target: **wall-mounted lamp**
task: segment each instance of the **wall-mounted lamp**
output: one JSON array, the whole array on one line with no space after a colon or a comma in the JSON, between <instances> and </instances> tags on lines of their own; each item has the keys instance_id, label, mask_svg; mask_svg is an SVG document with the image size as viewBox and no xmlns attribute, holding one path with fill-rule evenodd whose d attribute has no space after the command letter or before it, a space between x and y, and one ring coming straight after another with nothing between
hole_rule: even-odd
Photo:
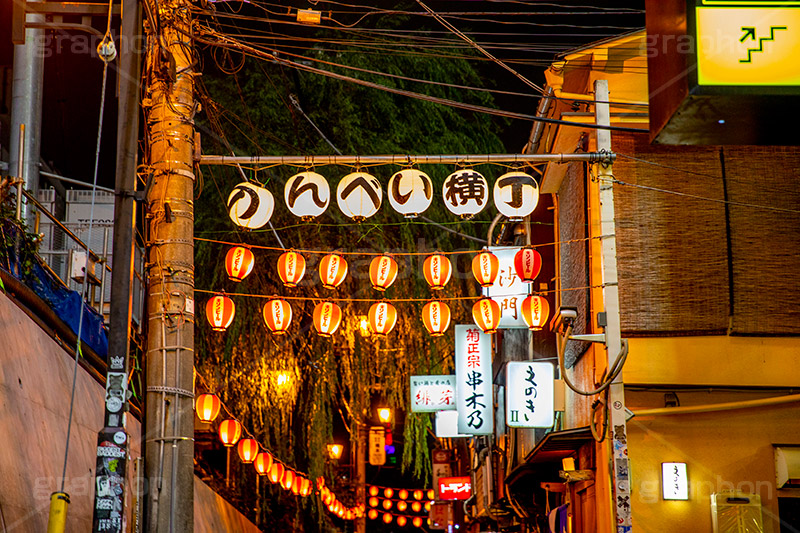
<instances>
[{"instance_id":1,"label":"wall-mounted lamp","mask_svg":"<svg viewBox=\"0 0 800 533\"><path fill-rule=\"evenodd\" d=\"M662 463L662 494L664 500L689 500L688 489L688 484L687 467L686 463Z\"/></svg>"},{"instance_id":2,"label":"wall-mounted lamp","mask_svg":"<svg viewBox=\"0 0 800 533\"><path fill-rule=\"evenodd\" d=\"M329 457L332 459L338 459L342 456L343 448L342 444L328 444L327 446Z\"/></svg>"}]
</instances>

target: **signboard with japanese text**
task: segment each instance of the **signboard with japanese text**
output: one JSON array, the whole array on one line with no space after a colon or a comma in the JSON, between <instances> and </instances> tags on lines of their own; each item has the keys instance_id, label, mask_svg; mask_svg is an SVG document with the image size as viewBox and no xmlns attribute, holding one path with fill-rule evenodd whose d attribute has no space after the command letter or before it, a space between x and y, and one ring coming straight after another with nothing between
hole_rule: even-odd
<instances>
[{"instance_id":1,"label":"signboard with japanese text","mask_svg":"<svg viewBox=\"0 0 800 533\"><path fill-rule=\"evenodd\" d=\"M484 333L477 326L473 325L455 325L456 399L458 418L458 430L459 434L484 435L493 434L493 405L491 336Z\"/></svg>"},{"instance_id":2,"label":"signboard with japanese text","mask_svg":"<svg viewBox=\"0 0 800 533\"><path fill-rule=\"evenodd\" d=\"M438 482L439 498L443 500L467 500L472 494L470 477L465 476L463 477L458 477L440 478Z\"/></svg>"},{"instance_id":3,"label":"signboard with japanese text","mask_svg":"<svg viewBox=\"0 0 800 533\"><path fill-rule=\"evenodd\" d=\"M372 426L369 431L369 463L375 466L384 465L386 462L385 437L385 428L381 426Z\"/></svg>"},{"instance_id":4,"label":"signboard with japanese text","mask_svg":"<svg viewBox=\"0 0 800 533\"><path fill-rule=\"evenodd\" d=\"M455 399L456 379L456 375L431 375L427 376L411 376L410 381L411 412L432 412L456 409Z\"/></svg>"},{"instance_id":5,"label":"signboard with japanese text","mask_svg":"<svg viewBox=\"0 0 800 533\"><path fill-rule=\"evenodd\" d=\"M554 420L554 368L552 364L547 362L508 362L506 368L506 424L510 427L522 427L535 428L552 427Z\"/></svg>"},{"instance_id":6,"label":"signboard with japanese text","mask_svg":"<svg viewBox=\"0 0 800 533\"><path fill-rule=\"evenodd\" d=\"M520 247L488 247L490 251L497 257L499 265L498 275L493 285L482 289L483 295L491 298L499 304L502 314L498 328L527 328L521 312L522 303L529 293L532 284L522 282L516 273L514 265L514 258Z\"/></svg>"},{"instance_id":7,"label":"signboard with japanese text","mask_svg":"<svg viewBox=\"0 0 800 533\"><path fill-rule=\"evenodd\" d=\"M458 412L454 410L449 411L437 411L435 417L435 434L437 438L447 438L468 437L471 435L461 434L458 431Z\"/></svg>"},{"instance_id":8,"label":"signboard with japanese text","mask_svg":"<svg viewBox=\"0 0 800 533\"><path fill-rule=\"evenodd\" d=\"M662 495L664 500L688 500L688 483L686 463L662 463Z\"/></svg>"}]
</instances>

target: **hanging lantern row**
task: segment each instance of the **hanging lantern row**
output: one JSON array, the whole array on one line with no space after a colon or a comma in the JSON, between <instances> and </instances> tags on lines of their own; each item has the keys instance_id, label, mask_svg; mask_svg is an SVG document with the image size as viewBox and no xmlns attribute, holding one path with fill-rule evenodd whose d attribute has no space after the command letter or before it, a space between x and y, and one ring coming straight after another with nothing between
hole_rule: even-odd
<instances>
[{"instance_id":1,"label":"hanging lantern row","mask_svg":"<svg viewBox=\"0 0 800 533\"><path fill-rule=\"evenodd\" d=\"M363 517L365 513L365 506L362 504L352 507L345 506L337 500L335 494L326 487L324 482L324 478L320 476L317 480L317 488L321 499L331 513L336 515L343 519L350 520Z\"/></svg>"},{"instance_id":2,"label":"hanging lantern row","mask_svg":"<svg viewBox=\"0 0 800 533\"><path fill-rule=\"evenodd\" d=\"M409 504L407 501L403 500L383 499L382 502L377 496L371 496L368 500L369 507L376 508L380 506L385 510L390 510L396 505L398 511L403 512L407 511L409 508L414 512L426 512L430 512L431 502L429 501L423 502L417 501L413 501Z\"/></svg>"},{"instance_id":3,"label":"hanging lantern row","mask_svg":"<svg viewBox=\"0 0 800 533\"><path fill-rule=\"evenodd\" d=\"M413 527L421 528L424 522L423 518L419 516L409 517L411 516L398 515L396 516L390 513L386 512L381 515L377 509L370 509L367 514L370 519L375 520L380 516L382 520L385 524L391 524L396 517L397 526L404 527L409 523L409 518ZM425 521L430 526L430 519L425 519Z\"/></svg>"},{"instance_id":4,"label":"hanging lantern row","mask_svg":"<svg viewBox=\"0 0 800 533\"><path fill-rule=\"evenodd\" d=\"M442 199L445 206L451 213L464 217L474 216L484 210L488 203L489 187L486 178L472 169L461 169L449 175L443 182ZM361 221L376 214L381 207L383 196L381 184L375 176L364 172L355 172L344 176L337 186L336 201L342 213L356 221ZM311 170L290 177L284 188L284 198L288 211L306 221L312 220L325 212L330 204L331 193L328 181L321 175ZM389 181L387 193L391 207L406 218L415 218L430 207L433 197L433 182L427 174L415 169L406 169L393 174ZM533 212L538 204L539 186L533 177L523 172L513 171L499 176L493 186L494 205L500 213L513 220L519 220ZM235 186L227 200L228 213L233 222L246 229L258 229L267 224L273 215L275 201L272 193L265 188L249 182L242 182Z\"/></svg>"},{"instance_id":5,"label":"hanging lantern row","mask_svg":"<svg viewBox=\"0 0 800 533\"><path fill-rule=\"evenodd\" d=\"M394 498L395 492L400 500L407 500L411 495L415 500L419 501L424 499L426 495L428 500L435 500L435 493L433 489L429 489L425 490L421 489L414 489L413 492L406 489L394 489L390 487L380 487L375 485L371 485L368 490L370 496L379 496L381 493L381 489L383 489L383 497L389 499Z\"/></svg>"}]
</instances>

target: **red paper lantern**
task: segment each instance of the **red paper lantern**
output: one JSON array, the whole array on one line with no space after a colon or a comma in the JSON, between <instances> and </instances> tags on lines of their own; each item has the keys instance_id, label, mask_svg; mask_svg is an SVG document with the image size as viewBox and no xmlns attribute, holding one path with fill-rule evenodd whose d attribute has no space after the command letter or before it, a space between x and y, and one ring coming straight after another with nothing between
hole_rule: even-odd
<instances>
[{"instance_id":1,"label":"red paper lantern","mask_svg":"<svg viewBox=\"0 0 800 533\"><path fill-rule=\"evenodd\" d=\"M266 475L269 471L271 467L273 462L273 458L271 454L267 452L261 452L256 455L254 462L254 466L256 470L259 475Z\"/></svg>"},{"instance_id":2,"label":"red paper lantern","mask_svg":"<svg viewBox=\"0 0 800 533\"><path fill-rule=\"evenodd\" d=\"M472 311L474 322L487 334L492 334L496 332L501 316L501 311L499 305L492 299L484 297L477 301L473 306Z\"/></svg>"},{"instance_id":3,"label":"red paper lantern","mask_svg":"<svg viewBox=\"0 0 800 533\"><path fill-rule=\"evenodd\" d=\"M451 317L450 307L445 303L438 301L431 301L424 306L422 310L422 317L423 323L428 332L433 336L442 336L449 326Z\"/></svg>"},{"instance_id":4,"label":"red paper lantern","mask_svg":"<svg viewBox=\"0 0 800 533\"><path fill-rule=\"evenodd\" d=\"M370 486L369 490L369 494L372 496L377 496L379 492L379 488L376 486Z\"/></svg>"},{"instance_id":5,"label":"red paper lantern","mask_svg":"<svg viewBox=\"0 0 800 533\"><path fill-rule=\"evenodd\" d=\"M286 332L292 320L292 307L284 300L275 299L267 302L264 306L262 314L264 322L269 330L276 334L282 334Z\"/></svg>"},{"instance_id":6,"label":"red paper lantern","mask_svg":"<svg viewBox=\"0 0 800 533\"><path fill-rule=\"evenodd\" d=\"M367 515L369 518L373 520L377 518L378 514L378 511L374 509L370 509Z\"/></svg>"},{"instance_id":7,"label":"red paper lantern","mask_svg":"<svg viewBox=\"0 0 800 533\"><path fill-rule=\"evenodd\" d=\"M530 295L523 301L521 310L523 318L531 331L538 331L542 330L548 319L549 315L549 304L546 299L538 295Z\"/></svg>"},{"instance_id":8,"label":"red paper lantern","mask_svg":"<svg viewBox=\"0 0 800 533\"><path fill-rule=\"evenodd\" d=\"M225 261L226 271L229 279L236 282L240 282L252 272L254 265L254 255L250 250L244 247L239 246L231 248L227 253Z\"/></svg>"},{"instance_id":9,"label":"red paper lantern","mask_svg":"<svg viewBox=\"0 0 800 533\"><path fill-rule=\"evenodd\" d=\"M273 463L269 471L269 478L271 482L275 484L281 482L284 472L284 467L281 463L277 462L273 462Z\"/></svg>"},{"instance_id":10,"label":"red paper lantern","mask_svg":"<svg viewBox=\"0 0 800 533\"><path fill-rule=\"evenodd\" d=\"M533 282L540 272L542 265L542 259L540 254L532 247L526 247L521 249L515 254L514 261L514 267L517 275L522 282L528 283Z\"/></svg>"},{"instance_id":11,"label":"red paper lantern","mask_svg":"<svg viewBox=\"0 0 800 533\"><path fill-rule=\"evenodd\" d=\"M224 421L220 424L219 431L219 436L224 446L229 447L234 445L239 439L241 435L241 425L237 420L229 419Z\"/></svg>"},{"instance_id":12,"label":"red paper lantern","mask_svg":"<svg viewBox=\"0 0 800 533\"><path fill-rule=\"evenodd\" d=\"M213 422L218 415L221 407L221 403L218 397L214 394L201 394L196 399L195 404L195 408L199 419L204 422Z\"/></svg>"},{"instance_id":13,"label":"red paper lantern","mask_svg":"<svg viewBox=\"0 0 800 533\"><path fill-rule=\"evenodd\" d=\"M312 484L310 479L304 477L302 480L301 493L301 495L305 497L310 495L312 491Z\"/></svg>"},{"instance_id":14,"label":"red paper lantern","mask_svg":"<svg viewBox=\"0 0 800 533\"><path fill-rule=\"evenodd\" d=\"M338 328L340 324L342 316L341 310L337 304L327 301L316 304L313 314L313 320L314 326L318 334L325 337L330 337Z\"/></svg>"},{"instance_id":15,"label":"red paper lantern","mask_svg":"<svg viewBox=\"0 0 800 533\"><path fill-rule=\"evenodd\" d=\"M412 510L415 512L420 512L422 508L422 506L421 502L417 501L416 501L412 503Z\"/></svg>"},{"instance_id":16,"label":"red paper lantern","mask_svg":"<svg viewBox=\"0 0 800 533\"><path fill-rule=\"evenodd\" d=\"M421 517L414 517L412 520L412 522L413 526L419 528L421 527L423 522Z\"/></svg>"},{"instance_id":17,"label":"red paper lantern","mask_svg":"<svg viewBox=\"0 0 800 533\"><path fill-rule=\"evenodd\" d=\"M406 500L408 497L408 491L405 489L401 489L398 494L400 499L402 500Z\"/></svg>"},{"instance_id":18,"label":"red paper lantern","mask_svg":"<svg viewBox=\"0 0 800 533\"><path fill-rule=\"evenodd\" d=\"M386 510L388 510L392 508L392 500L388 499L384 499L382 503L383 508Z\"/></svg>"},{"instance_id":19,"label":"red paper lantern","mask_svg":"<svg viewBox=\"0 0 800 533\"><path fill-rule=\"evenodd\" d=\"M425 278L432 290L442 290L449 280L452 274L452 266L449 260L446 256L439 254L435 254L427 257L423 264L423 273Z\"/></svg>"},{"instance_id":20,"label":"red paper lantern","mask_svg":"<svg viewBox=\"0 0 800 533\"><path fill-rule=\"evenodd\" d=\"M222 294L218 294L208 300L206 307L206 312L207 318L211 326L213 331L225 331L232 321L235 314L235 306L233 300Z\"/></svg>"},{"instance_id":21,"label":"red paper lantern","mask_svg":"<svg viewBox=\"0 0 800 533\"><path fill-rule=\"evenodd\" d=\"M397 319L397 312L394 306L388 302L378 302L371 306L368 313L368 318L371 330L375 334L381 336L385 336L392 330L396 323Z\"/></svg>"},{"instance_id":22,"label":"red paper lantern","mask_svg":"<svg viewBox=\"0 0 800 533\"><path fill-rule=\"evenodd\" d=\"M407 518L404 516L398 516L397 521L398 526L404 527L407 523Z\"/></svg>"},{"instance_id":23,"label":"red paper lantern","mask_svg":"<svg viewBox=\"0 0 800 533\"><path fill-rule=\"evenodd\" d=\"M369 275L373 288L380 291L383 291L392 285L397 276L398 270L398 264L390 255L383 255L374 258L370 264Z\"/></svg>"},{"instance_id":24,"label":"red paper lantern","mask_svg":"<svg viewBox=\"0 0 800 533\"><path fill-rule=\"evenodd\" d=\"M286 287L296 287L305 274L306 264L304 257L300 254L293 251L286 251L278 258L277 268L279 276Z\"/></svg>"},{"instance_id":25,"label":"red paper lantern","mask_svg":"<svg viewBox=\"0 0 800 533\"><path fill-rule=\"evenodd\" d=\"M384 490L384 497L387 498L392 498L394 492L392 488L387 488L385 489Z\"/></svg>"},{"instance_id":26,"label":"red paper lantern","mask_svg":"<svg viewBox=\"0 0 800 533\"><path fill-rule=\"evenodd\" d=\"M408 505L406 501L399 501L397 505L398 511L403 512L408 508Z\"/></svg>"},{"instance_id":27,"label":"red paper lantern","mask_svg":"<svg viewBox=\"0 0 800 533\"><path fill-rule=\"evenodd\" d=\"M391 514L389 513L384 513L383 515L383 519L384 523L389 524L391 523L393 518Z\"/></svg>"},{"instance_id":28,"label":"red paper lantern","mask_svg":"<svg viewBox=\"0 0 800 533\"><path fill-rule=\"evenodd\" d=\"M281 486L286 490L291 490L294 483L295 477L295 472L289 468L285 468L283 475L281 479Z\"/></svg>"},{"instance_id":29,"label":"red paper lantern","mask_svg":"<svg viewBox=\"0 0 800 533\"><path fill-rule=\"evenodd\" d=\"M328 289L333 289L339 286L343 281L346 276L348 268L347 263L343 257L337 254L328 254L321 259L319 266L319 271L320 279L324 287Z\"/></svg>"},{"instance_id":30,"label":"red paper lantern","mask_svg":"<svg viewBox=\"0 0 800 533\"><path fill-rule=\"evenodd\" d=\"M485 250L473 257L472 266L472 271L475 278L482 287L488 287L492 286L499 272L499 261L494 254Z\"/></svg>"},{"instance_id":31,"label":"red paper lantern","mask_svg":"<svg viewBox=\"0 0 800 533\"><path fill-rule=\"evenodd\" d=\"M242 462L245 463L252 463L258 453L259 447L258 443L254 439L246 438L240 440L237 446L237 451Z\"/></svg>"},{"instance_id":32,"label":"red paper lantern","mask_svg":"<svg viewBox=\"0 0 800 533\"><path fill-rule=\"evenodd\" d=\"M417 500L421 500L423 497L423 491L421 490L415 490L413 493L414 498Z\"/></svg>"},{"instance_id":33,"label":"red paper lantern","mask_svg":"<svg viewBox=\"0 0 800 533\"><path fill-rule=\"evenodd\" d=\"M298 496L300 494L302 482L302 478L301 477L296 475L293 483L291 487L291 491L293 495Z\"/></svg>"},{"instance_id":34,"label":"red paper lantern","mask_svg":"<svg viewBox=\"0 0 800 533\"><path fill-rule=\"evenodd\" d=\"M373 496L369 498L368 502L371 507L377 507L379 504L379 500L377 497Z\"/></svg>"},{"instance_id":35,"label":"red paper lantern","mask_svg":"<svg viewBox=\"0 0 800 533\"><path fill-rule=\"evenodd\" d=\"M433 489L429 489L427 492L427 496L429 500L434 500L435 498L435 492Z\"/></svg>"},{"instance_id":36,"label":"red paper lantern","mask_svg":"<svg viewBox=\"0 0 800 533\"><path fill-rule=\"evenodd\" d=\"M424 507L424 509L428 512L430 512L431 508L431 502L425 502Z\"/></svg>"}]
</instances>

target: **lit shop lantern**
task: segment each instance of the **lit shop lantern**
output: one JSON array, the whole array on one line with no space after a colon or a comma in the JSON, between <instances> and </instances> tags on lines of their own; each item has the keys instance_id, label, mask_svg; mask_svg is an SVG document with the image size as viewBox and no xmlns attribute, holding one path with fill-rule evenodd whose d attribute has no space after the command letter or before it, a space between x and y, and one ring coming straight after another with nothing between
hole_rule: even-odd
<instances>
[{"instance_id":1,"label":"lit shop lantern","mask_svg":"<svg viewBox=\"0 0 800 533\"><path fill-rule=\"evenodd\" d=\"M254 255L250 250L244 247L239 246L231 248L227 253L225 261L226 271L229 279L236 282L240 282L252 272L254 265Z\"/></svg>"},{"instance_id":2,"label":"lit shop lantern","mask_svg":"<svg viewBox=\"0 0 800 533\"><path fill-rule=\"evenodd\" d=\"M404 169L394 174L389 181L387 194L391 205L398 213L402 214L407 218L414 218L428 209L432 202L433 190L433 184L431 178L425 173L415 169Z\"/></svg>"},{"instance_id":3,"label":"lit shop lantern","mask_svg":"<svg viewBox=\"0 0 800 533\"><path fill-rule=\"evenodd\" d=\"M397 505L398 511L403 512L408 508L408 505L406 501L399 501Z\"/></svg>"},{"instance_id":4,"label":"lit shop lantern","mask_svg":"<svg viewBox=\"0 0 800 533\"><path fill-rule=\"evenodd\" d=\"M286 490L291 490L293 486L295 479L295 473L291 468L286 468L281 479L281 486Z\"/></svg>"},{"instance_id":5,"label":"lit shop lantern","mask_svg":"<svg viewBox=\"0 0 800 533\"><path fill-rule=\"evenodd\" d=\"M421 527L423 522L421 517L414 517L412 520L412 522L413 526L419 528Z\"/></svg>"},{"instance_id":6,"label":"lit shop lantern","mask_svg":"<svg viewBox=\"0 0 800 533\"><path fill-rule=\"evenodd\" d=\"M296 287L305 274L306 264L304 257L300 254L293 251L286 251L278 258L277 268L279 276L286 287Z\"/></svg>"},{"instance_id":7,"label":"lit shop lantern","mask_svg":"<svg viewBox=\"0 0 800 533\"><path fill-rule=\"evenodd\" d=\"M275 334L282 334L286 332L292 320L292 307L284 300L277 299L268 301L264 306L262 314L264 322L268 329Z\"/></svg>"},{"instance_id":8,"label":"lit shop lantern","mask_svg":"<svg viewBox=\"0 0 800 533\"><path fill-rule=\"evenodd\" d=\"M292 176L286 183L284 190L284 196L287 207L291 213L305 221L309 221L325 212L330 202L330 186L324 177L316 172L306 171Z\"/></svg>"},{"instance_id":9,"label":"lit shop lantern","mask_svg":"<svg viewBox=\"0 0 800 533\"><path fill-rule=\"evenodd\" d=\"M257 455L258 454L259 446L256 440L250 438L246 438L240 440L237 446L237 451L240 458L243 463L252 463Z\"/></svg>"},{"instance_id":10,"label":"lit shop lantern","mask_svg":"<svg viewBox=\"0 0 800 533\"><path fill-rule=\"evenodd\" d=\"M517 275L522 282L529 283L533 282L541 271L542 263L541 255L532 247L526 247L521 249L515 254L514 261L514 267Z\"/></svg>"},{"instance_id":11,"label":"lit shop lantern","mask_svg":"<svg viewBox=\"0 0 800 533\"><path fill-rule=\"evenodd\" d=\"M392 515L389 513L384 513L383 515L383 519L384 523L389 524L392 522Z\"/></svg>"},{"instance_id":12,"label":"lit shop lantern","mask_svg":"<svg viewBox=\"0 0 800 533\"><path fill-rule=\"evenodd\" d=\"M346 276L348 269L347 261L341 256L337 254L328 254L321 259L319 266L319 271L320 279L324 287L328 289L334 289L340 285Z\"/></svg>"},{"instance_id":13,"label":"lit shop lantern","mask_svg":"<svg viewBox=\"0 0 800 533\"><path fill-rule=\"evenodd\" d=\"M495 182L493 192L494 202L498 211L512 221L518 221L532 213L538 204L539 196L539 187L535 179L528 174L518 171L512 171L498 177Z\"/></svg>"},{"instance_id":14,"label":"lit shop lantern","mask_svg":"<svg viewBox=\"0 0 800 533\"><path fill-rule=\"evenodd\" d=\"M412 503L412 510L415 512L420 512L422 508L422 503L417 501L416 501Z\"/></svg>"},{"instance_id":15,"label":"lit shop lantern","mask_svg":"<svg viewBox=\"0 0 800 533\"><path fill-rule=\"evenodd\" d=\"M218 294L208 300L206 307L206 312L207 318L211 326L213 331L225 331L231 323L235 314L235 306L233 301L223 294Z\"/></svg>"},{"instance_id":16,"label":"lit shop lantern","mask_svg":"<svg viewBox=\"0 0 800 533\"><path fill-rule=\"evenodd\" d=\"M338 184L336 193L338 205L342 213L356 221L361 221L374 215L381 206L382 198L382 190L378 179L367 173L355 172L345 176Z\"/></svg>"},{"instance_id":17,"label":"lit shop lantern","mask_svg":"<svg viewBox=\"0 0 800 533\"><path fill-rule=\"evenodd\" d=\"M386 499L384 499L382 505L385 510L389 510L392 508L392 504L393 504L392 500Z\"/></svg>"},{"instance_id":18,"label":"lit shop lantern","mask_svg":"<svg viewBox=\"0 0 800 533\"><path fill-rule=\"evenodd\" d=\"M213 422L218 415L221 407L221 403L218 397L213 394L201 394L196 398L195 407L198 417L203 422Z\"/></svg>"},{"instance_id":19,"label":"lit shop lantern","mask_svg":"<svg viewBox=\"0 0 800 533\"><path fill-rule=\"evenodd\" d=\"M423 491L421 490L415 490L413 493L414 499L417 500L421 500L423 497Z\"/></svg>"},{"instance_id":20,"label":"lit shop lantern","mask_svg":"<svg viewBox=\"0 0 800 533\"><path fill-rule=\"evenodd\" d=\"M472 311L474 322L487 334L492 334L496 332L501 316L501 311L498 303L491 299L485 297L478 300L473 306Z\"/></svg>"},{"instance_id":21,"label":"lit shop lantern","mask_svg":"<svg viewBox=\"0 0 800 533\"><path fill-rule=\"evenodd\" d=\"M397 312L395 308L391 303L385 302L378 302L371 306L368 313L368 317L371 331L378 336L385 336L393 329L397 321Z\"/></svg>"},{"instance_id":22,"label":"lit shop lantern","mask_svg":"<svg viewBox=\"0 0 800 533\"><path fill-rule=\"evenodd\" d=\"M394 492L392 488L388 488L384 489L384 497L388 499L388 498L392 498L392 497L394 494Z\"/></svg>"},{"instance_id":23,"label":"lit shop lantern","mask_svg":"<svg viewBox=\"0 0 800 533\"><path fill-rule=\"evenodd\" d=\"M402 500L406 500L408 497L408 491L405 489L401 489L398 494L399 498Z\"/></svg>"},{"instance_id":24,"label":"lit shop lantern","mask_svg":"<svg viewBox=\"0 0 800 533\"><path fill-rule=\"evenodd\" d=\"M377 507L379 504L379 500L377 497L373 496L369 498L368 502L371 507Z\"/></svg>"},{"instance_id":25,"label":"lit shop lantern","mask_svg":"<svg viewBox=\"0 0 800 533\"><path fill-rule=\"evenodd\" d=\"M369 490L369 494L372 496L377 496L379 492L379 488L376 486L371 486Z\"/></svg>"},{"instance_id":26,"label":"lit shop lantern","mask_svg":"<svg viewBox=\"0 0 800 533\"><path fill-rule=\"evenodd\" d=\"M452 266L449 260L446 256L439 254L435 254L426 258L423 264L423 273L426 280L432 290L439 290L443 289L450 279L452 272Z\"/></svg>"},{"instance_id":27,"label":"lit shop lantern","mask_svg":"<svg viewBox=\"0 0 800 533\"><path fill-rule=\"evenodd\" d=\"M521 310L523 318L531 331L538 331L542 330L549 316L549 304L546 299L538 295L530 295L523 301Z\"/></svg>"},{"instance_id":28,"label":"lit shop lantern","mask_svg":"<svg viewBox=\"0 0 800 533\"><path fill-rule=\"evenodd\" d=\"M433 336L442 336L449 326L451 317L450 307L445 303L438 301L430 301L422 308L422 321L427 331ZM400 494L401 499L405 499L408 495L407 491L403 490ZM405 498L403 495L405 492Z\"/></svg>"},{"instance_id":29,"label":"lit shop lantern","mask_svg":"<svg viewBox=\"0 0 800 533\"><path fill-rule=\"evenodd\" d=\"M485 250L473 257L472 264L472 271L475 278L482 287L488 287L492 286L499 272L499 261L494 254Z\"/></svg>"},{"instance_id":30,"label":"lit shop lantern","mask_svg":"<svg viewBox=\"0 0 800 533\"><path fill-rule=\"evenodd\" d=\"M222 443L227 447L231 447L237 443L241 435L241 425L237 420L231 419L227 419L220 424L219 431L219 436Z\"/></svg>"},{"instance_id":31,"label":"lit shop lantern","mask_svg":"<svg viewBox=\"0 0 800 533\"><path fill-rule=\"evenodd\" d=\"M242 227L249 229L259 229L268 223L273 213L274 205L274 199L272 193L266 189L248 182L242 182L234 187L227 200L228 213L233 222Z\"/></svg>"},{"instance_id":32,"label":"lit shop lantern","mask_svg":"<svg viewBox=\"0 0 800 533\"><path fill-rule=\"evenodd\" d=\"M273 462L273 463L269 471L269 478L272 483L275 484L279 483L282 479L284 472L284 467L281 463L277 462Z\"/></svg>"},{"instance_id":33,"label":"lit shop lantern","mask_svg":"<svg viewBox=\"0 0 800 533\"><path fill-rule=\"evenodd\" d=\"M338 328L340 324L342 316L341 310L337 304L325 301L316 305L313 314L313 321L315 329L319 335L326 337L330 337Z\"/></svg>"},{"instance_id":34,"label":"lit shop lantern","mask_svg":"<svg viewBox=\"0 0 800 533\"><path fill-rule=\"evenodd\" d=\"M407 518L404 516L398 516L397 521L398 526L404 527L407 523Z\"/></svg>"},{"instance_id":35,"label":"lit shop lantern","mask_svg":"<svg viewBox=\"0 0 800 533\"><path fill-rule=\"evenodd\" d=\"M451 212L464 218L478 214L486 207L488 196L488 185L486 179L479 173L470 169L463 169L450 174L443 183L443 197L446 208Z\"/></svg>"},{"instance_id":36,"label":"lit shop lantern","mask_svg":"<svg viewBox=\"0 0 800 533\"><path fill-rule=\"evenodd\" d=\"M367 516L371 519L374 520L376 519L378 515L378 511L375 509L370 509L368 512Z\"/></svg>"},{"instance_id":37,"label":"lit shop lantern","mask_svg":"<svg viewBox=\"0 0 800 533\"><path fill-rule=\"evenodd\" d=\"M261 452L256 455L254 462L254 466L258 474L262 476L267 474L271 467L273 462L273 458L271 454L267 452Z\"/></svg>"},{"instance_id":38,"label":"lit shop lantern","mask_svg":"<svg viewBox=\"0 0 800 533\"><path fill-rule=\"evenodd\" d=\"M370 264L369 275L373 288L382 292L393 284L398 274L398 264L390 255L383 255L374 258Z\"/></svg>"}]
</instances>

